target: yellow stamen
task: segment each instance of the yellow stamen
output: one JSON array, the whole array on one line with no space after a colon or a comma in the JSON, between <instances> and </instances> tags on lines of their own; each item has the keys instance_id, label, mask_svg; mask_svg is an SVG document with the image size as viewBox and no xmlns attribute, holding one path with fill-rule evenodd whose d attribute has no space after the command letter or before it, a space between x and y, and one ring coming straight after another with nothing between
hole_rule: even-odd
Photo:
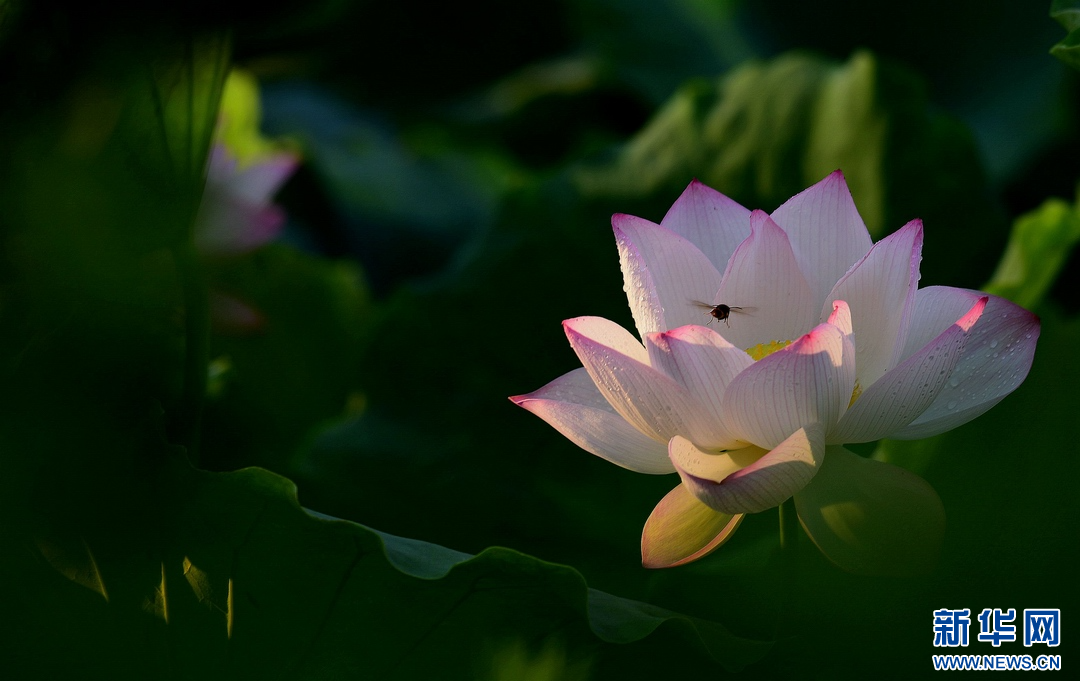
<instances>
[{"instance_id":1,"label":"yellow stamen","mask_svg":"<svg viewBox=\"0 0 1080 681\"><path fill-rule=\"evenodd\" d=\"M861 394L862 390L861 386L857 380L856 380L851 397L848 407L850 408L851 406Z\"/></svg>"},{"instance_id":2,"label":"yellow stamen","mask_svg":"<svg viewBox=\"0 0 1080 681\"><path fill-rule=\"evenodd\" d=\"M757 361L791 344L791 340L773 341L766 343L759 344L750 348L746 349L747 354L754 360Z\"/></svg>"},{"instance_id":3,"label":"yellow stamen","mask_svg":"<svg viewBox=\"0 0 1080 681\"><path fill-rule=\"evenodd\" d=\"M750 348L746 349L747 353L755 362L791 344L791 340L784 341L773 341L766 343L759 344ZM862 393L862 389L857 379L856 380L848 407L850 408Z\"/></svg>"}]
</instances>

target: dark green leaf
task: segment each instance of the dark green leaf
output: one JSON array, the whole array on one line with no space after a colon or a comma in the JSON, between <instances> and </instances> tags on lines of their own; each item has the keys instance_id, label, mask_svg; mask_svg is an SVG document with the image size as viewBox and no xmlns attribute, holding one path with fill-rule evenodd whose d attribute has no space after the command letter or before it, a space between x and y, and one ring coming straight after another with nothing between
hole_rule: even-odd
<instances>
[{"instance_id":1,"label":"dark green leaf","mask_svg":"<svg viewBox=\"0 0 1080 681\"><path fill-rule=\"evenodd\" d=\"M623 655L622 647L659 635L666 642L667 658L644 661L642 669L655 673L672 668L708 669L715 661L734 671L762 657L770 644L737 638L719 625L590 589L576 571L498 547L473 557L431 544L382 534L346 521L313 516L299 507L292 483L259 468L220 475L194 471L174 455L165 473L159 526L128 523L103 536L41 535L21 546L17 532L8 532L3 563L5 618L21 617L23 626L4 641L20 650L13 667L19 677L133 678L146 673L162 678L339 678L344 674L369 678L502 678L491 662L516 646L563 645L569 660L587 660L599 676Z\"/></svg>"},{"instance_id":2,"label":"dark green leaf","mask_svg":"<svg viewBox=\"0 0 1080 681\"><path fill-rule=\"evenodd\" d=\"M364 348L371 313L359 268L348 262L331 262L304 253L282 244L273 244L248 254L211 264L213 295L226 295L251 309L260 319L253 329L232 328L227 309L216 308L213 320L217 329L211 341L212 369L218 372L205 418L206 442L201 465L222 471L255 464L283 472L289 470L289 458L314 427L363 408L358 363Z\"/></svg>"},{"instance_id":3,"label":"dark green leaf","mask_svg":"<svg viewBox=\"0 0 1080 681\"><path fill-rule=\"evenodd\" d=\"M768 62L745 64L717 82L698 82L679 91L612 162L580 171L575 177L585 196L619 198L623 204L653 200L657 213L643 216L657 221L693 176L751 208L771 210L839 167L845 172L853 197L871 233L878 239L914 218L923 218L927 228L923 282L977 285L989 272L976 272L980 262L1004 240L1004 218L987 199L987 187L972 138L959 122L933 110L919 78L864 51L842 64L801 54L786 54ZM974 247L962 225L978 225L984 231Z\"/></svg>"},{"instance_id":4,"label":"dark green leaf","mask_svg":"<svg viewBox=\"0 0 1080 681\"><path fill-rule=\"evenodd\" d=\"M1080 69L1080 30L1072 31L1062 40L1053 46L1050 51L1050 53L1066 64L1075 69Z\"/></svg>"},{"instance_id":5,"label":"dark green leaf","mask_svg":"<svg viewBox=\"0 0 1080 681\"><path fill-rule=\"evenodd\" d=\"M1080 218L1075 207L1059 199L1050 199L1036 210L1021 216L1014 222L1008 245L993 277L983 290L1009 299L1026 308L1033 309L1037 307L1061 271L1080 236Z\"/></svg>"},{"instance_id":6,"label":"dark green leaf","mask_svg":"<svg viewBox=\"0 0 1080 681\"><path fill-rule=\"evenodd\" d=\"M568 4L571 20L591 54L598 54L604 66L625 83L655 103L663 102L675 86L689 78L721 72L746 59L758 54L754 40L734 19L740 4L737 0L715 0L709 3L690 0L577 0Z\"/></svg>"},{"instance_id":7,"label":"dark green leaf","mask_svg":"<svg viewBox=\"0 0 1080 681\"><path fill-rule=\"evenodd\" d=\"M1068 35L1062 40L1053 46L1050 51L1053 55L1074 69L1080 69L1080 3L1075 0L1053 0L1049 14L1068 31Z\"/></svg>"},{"instance_id":8,"label":"dark green leaf","mask_svg":"<svg viewBox=\"0 0 1080 681\"><path fill-rule=\"evenodd\" d=\"M1051 4L1050 15L1053 18L1067 30L1071 32L1080 27L1080 1L1076 0L1052 0Z\"/></svg>"}]
</instances>

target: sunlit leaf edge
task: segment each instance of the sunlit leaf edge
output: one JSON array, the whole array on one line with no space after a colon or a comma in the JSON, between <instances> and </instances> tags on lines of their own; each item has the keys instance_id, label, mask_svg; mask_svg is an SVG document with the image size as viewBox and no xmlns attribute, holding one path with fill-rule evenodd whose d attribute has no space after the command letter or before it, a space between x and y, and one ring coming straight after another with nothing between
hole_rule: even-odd
<instances>
[{"instance_id":1,"label":"sunlit leaf edge","mask_svg":"<svg viewBox=\"0 0 1080 681\"><path fill-rule=\"evenodd\" d=\"M1053 0L1049 15L1069 32L1067 36L1050 49L1051 54L1074 69L1080 69L1080 26L1080 0Z\"/></svg>"},{"instance_id":2,"label":"sunlit leaf edge","mask_svg":"<svg viewBox=\"0 0 1080 681\"><path fill-rule=\"evenodd\" d=\"M431 581L476 580L479 576L512 573L538 581L537 587L549 590L551 597L571 604L586 619L593 634L605 643L628 644L644 639L663 626L672 628L673 632L693 643L700 644L712 659L731 671L736 671L764 657L773 643L738 637L718 623L672 612L654 605L621 597L588 587L583 576L573 568L548 562L504 547L490 547L475 556L424 541L390 535L347 520L340 519L302 508L299 503L295 484L286 478L260 468L248 468L231 473L212 473L198 472L198 476L228 476L241 485L246 483L267 493L285 496L289 504L317 523L344 526L357 533L362 542L377 541L388 563L401 573L413 578Z\"/></svg>"}]
</instances>

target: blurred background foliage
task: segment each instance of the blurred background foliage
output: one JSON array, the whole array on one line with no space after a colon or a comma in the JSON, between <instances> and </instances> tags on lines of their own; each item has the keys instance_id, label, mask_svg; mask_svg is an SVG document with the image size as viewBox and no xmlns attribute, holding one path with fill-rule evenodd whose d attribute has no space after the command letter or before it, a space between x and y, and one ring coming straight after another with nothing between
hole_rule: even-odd
<instances>
[{"instance_id":1,"label":"blurred background foliage","mask_svg":"<svg viewBox=\"0 0 1080 681\"><path fill-rule=\"evenodd\" d=\"M1080 366L1069 358L1080 336L1076 279L1078 100L1070 41L1041 3L969 1L878 6L846 1L708 0L422 3L320 2L206 3L119 10L83 4L0 1L0 207L0 403L0 569L5 655L21 678L238 678L612 678L743 669L762 677L836 678L889 658L891 674L908 678L929 667L932 609L1069 607L1077 467L1069 433ZM719 553L687 567L653 573L640 568L640 527L672 480L633 474L587 455L505 398L534 389L577 365L558 324L573 315L602 315L632 328L608 220L617 211L657 220L694 176L750 207L769 209L840 167L876 240L917 216L927 225L922 283L988 288L1040 313L1044 330L1028 382L984 418L930 441L882 444L875 455L919 471L939 491L950 519L942 563L931 576L904 579L856 577L837 571L804 540L793 602L782 603L776 513L757 514ZM289 219L279 242L222 258L196 252L191 233L223 89L221 138L239 154L285 148L301 156L300 166L276 197ZM216 325L205 302L211 290L232 296L261 321L255 326ZM1075 3L1054 1L1054 13L1070 32ZM309 517L299 505L365 526Z\"/></svg>"}]
</instances>

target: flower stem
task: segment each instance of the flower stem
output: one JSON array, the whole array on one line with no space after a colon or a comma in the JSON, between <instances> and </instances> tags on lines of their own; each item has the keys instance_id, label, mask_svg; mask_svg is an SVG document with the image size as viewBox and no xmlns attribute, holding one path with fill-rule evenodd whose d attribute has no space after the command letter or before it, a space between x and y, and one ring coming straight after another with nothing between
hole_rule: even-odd
<instances>
[{"instance_id":1,"label":"flower stem","mask_svg":"<svg viewBox=\"0 0 1080 681\"><path fill-rule=\"evenodd\" d=\"M793 566L798 544L799 523L793 496L781 504L779 508L781 549L787 558L786 563Z\"/></svg>"},{"instance_id":2,"label":"flower stem","mask_svg":"<svg viewBox=\"0 0 1080 681\"><path fill-rule=\"evenodd\" d=\"M798 573L798 535L801 531L793 497L782 503L779 508L781 555L780 554L780 567L781 595L775 635L777 640L792 636L796 633L795 618L797 610L796 595L796 584Z\"/></svg>"}]
</instances>

